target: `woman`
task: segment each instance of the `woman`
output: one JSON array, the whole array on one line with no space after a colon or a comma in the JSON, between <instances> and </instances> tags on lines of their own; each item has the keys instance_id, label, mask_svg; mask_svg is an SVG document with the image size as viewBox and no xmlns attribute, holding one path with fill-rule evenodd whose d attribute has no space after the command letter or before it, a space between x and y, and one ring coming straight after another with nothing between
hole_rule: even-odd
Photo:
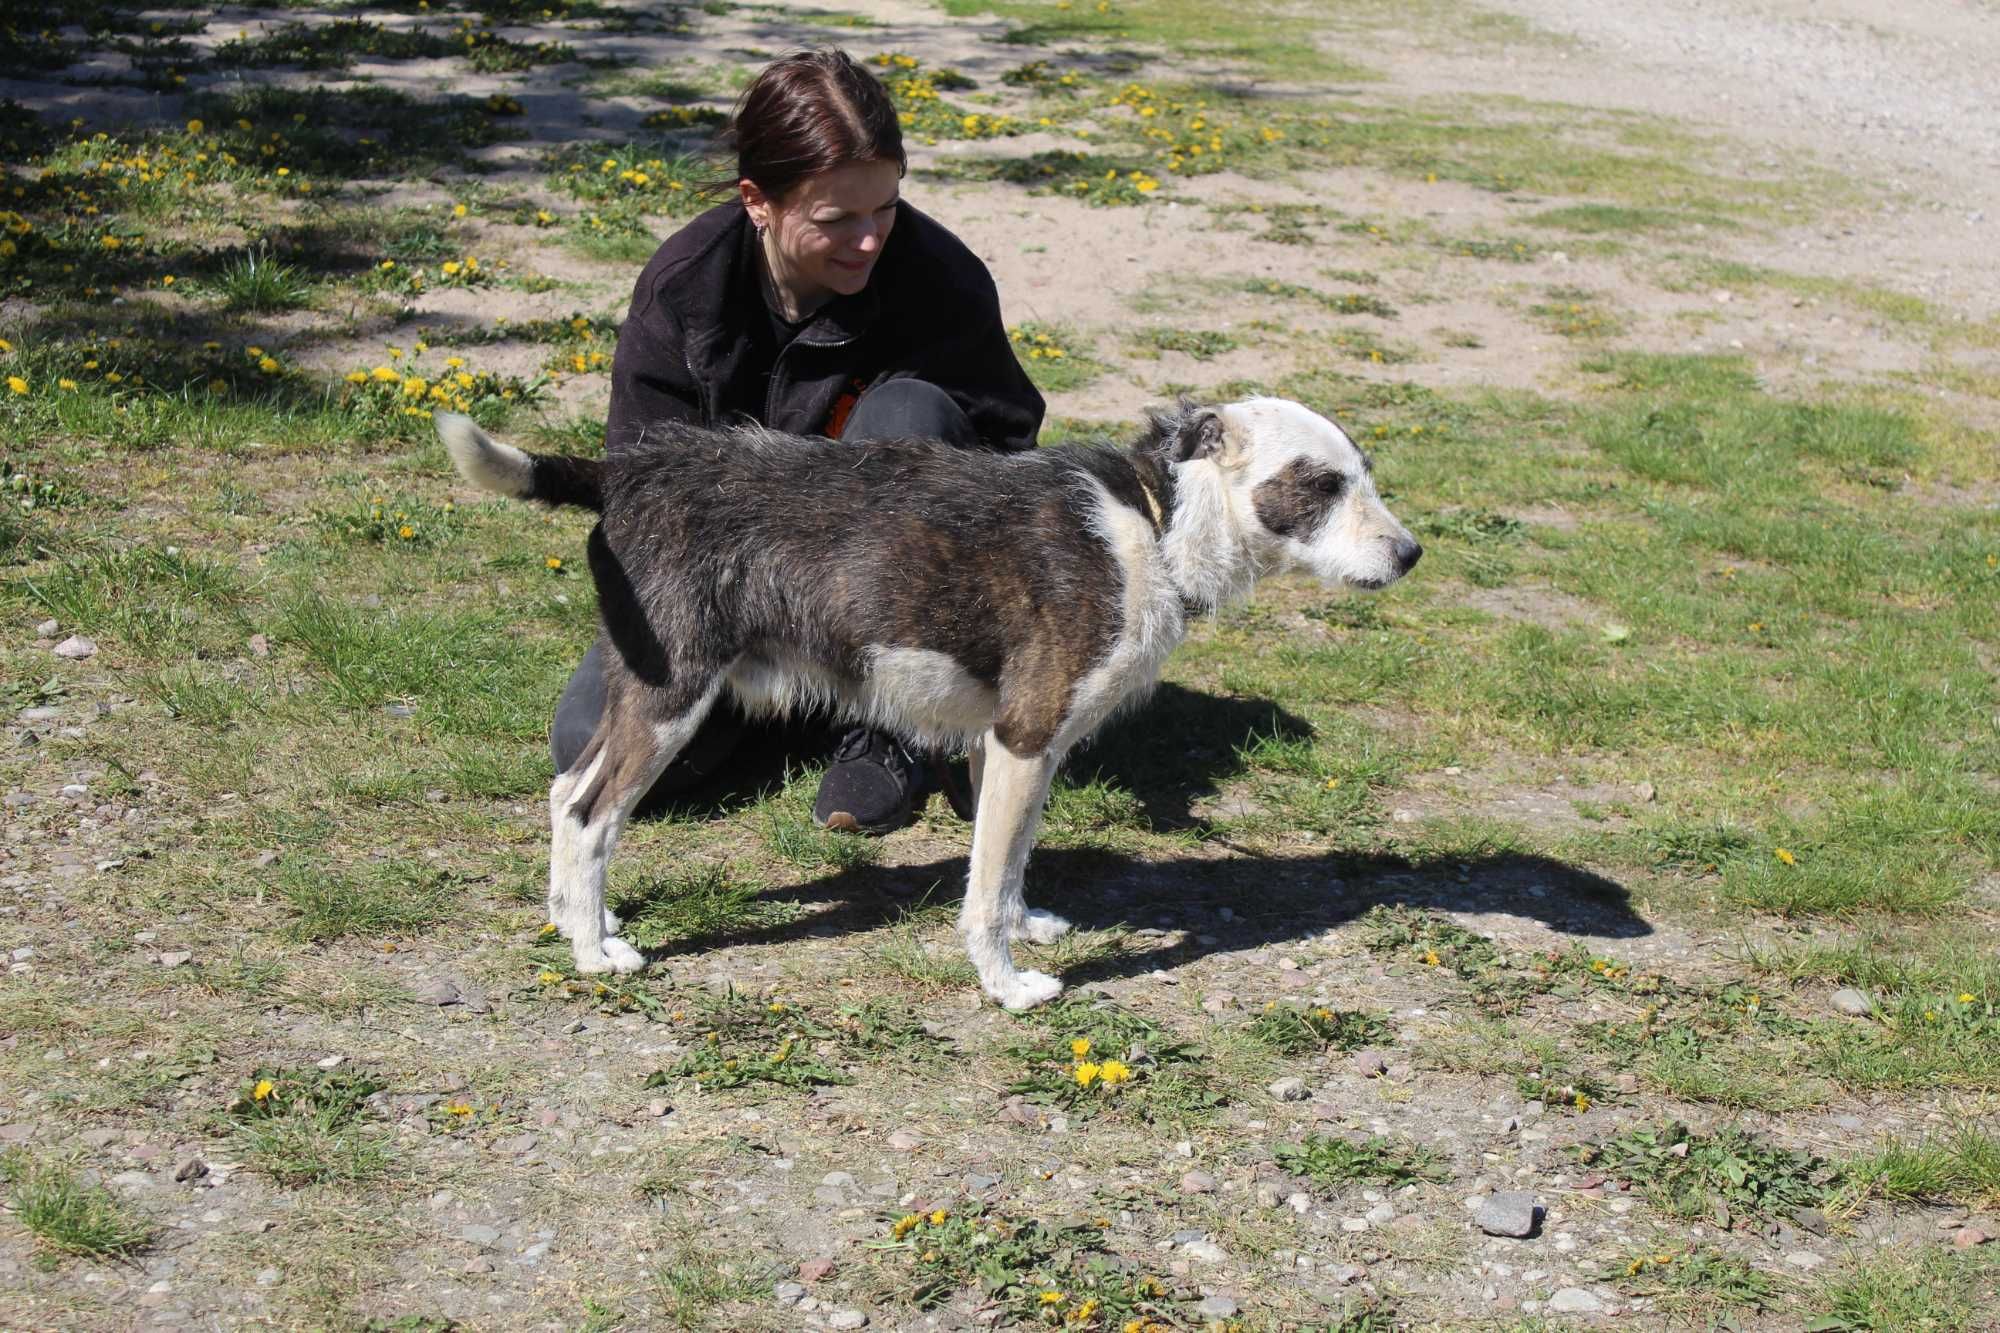
<instances>
[{"instance_id":1,"label":"woman","mask_svg":"<svg viewBox=\"0 0 2000 1333\"><path fill-rule=\"evenodd\" d=\"M715 426L752 420L772 429L850 442L923 436L975 447L1020 450L1034 447L1045 405L1012 353L990 273L959 240L899 197L906 161L897 112L879 80L841 51L825 50L788 55L765 68L739 101L727 138L737 153L737 198L697 217L665 243L641 272L615 354L606 448L614 457L655 422L677 420ZM855 727L837 745L815 802L815 818L829 828L883 833L908 821L914 804L941 781L941 765L920 763L889 736ZM588 742L603 708L602 654L610 650L601 635L568 683L557 709L550 742L557 771L565 770ZM739 713L720 708L654 788L655 796L698 786L732 750L743 723Z\"/></svg>"}]
</instances>

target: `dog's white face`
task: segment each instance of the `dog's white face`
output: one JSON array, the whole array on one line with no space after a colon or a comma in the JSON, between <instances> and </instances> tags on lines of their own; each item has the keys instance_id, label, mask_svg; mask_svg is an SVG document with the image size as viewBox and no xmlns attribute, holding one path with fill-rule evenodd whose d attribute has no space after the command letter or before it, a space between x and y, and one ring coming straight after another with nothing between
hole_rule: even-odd
<instances>
[{"instance_id":1,"label":"dog's white face","mask_svg":"<svg viewBox=\"0 0 2000 1333\"><path fill-rule=\"evenodd\" d=\"M1395 581L1415 565L1423 551L1405 527L1385 508L1375 490L1368 458L1335 424L1294 401L1255 397L1214 409L1222 429L1211 456L1226 482L1239 525L1261 561L1303 567L1326 582L1373 590Z\"/></svg>"}]
</instances>

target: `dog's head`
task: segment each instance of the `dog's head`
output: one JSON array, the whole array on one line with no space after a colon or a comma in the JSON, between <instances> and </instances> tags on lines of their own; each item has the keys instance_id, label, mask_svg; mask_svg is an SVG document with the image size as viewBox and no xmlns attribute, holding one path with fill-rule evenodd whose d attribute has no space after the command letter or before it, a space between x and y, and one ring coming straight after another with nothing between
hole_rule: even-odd
<instances>
[{"instance_id":1,"label":"dog's head","mask_svg":"<svg viewBox=\"0 0 2000 1333\"><path fill-rule=\"evenodd\" d=\"M1324 581L1373 590L1397 580L1417 563L1423 549L1382 503L1373 484L1370 460L1333 422L1294 402L1271 398L1253 398L1217 407L1196 407L1184 402L1176 412L1154 415L1152 447L1173 466L1185 493L1188 483L1226 495L1230 520L1239 539L1258 568L1302 566Z\"/></svg>"}]
</instances>

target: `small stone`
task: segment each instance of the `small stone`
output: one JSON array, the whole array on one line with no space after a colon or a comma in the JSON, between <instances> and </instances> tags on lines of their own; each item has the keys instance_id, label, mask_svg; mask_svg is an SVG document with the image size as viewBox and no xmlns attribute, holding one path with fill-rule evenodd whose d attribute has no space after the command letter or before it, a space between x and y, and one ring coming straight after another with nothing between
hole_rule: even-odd
<instances>
[{"instance_id":1,"label":"small stone","mask_svg":"<svg viewBox=\"0 0 2000 1333\"><path fill-rule=\"evenodd\" d=\"M1280 1101L1289 1102L1301 1101L1307 1099L1308 1093L1304 1080L1297 1077L1289 1077L1275 1081L1269 1085L1268 1091L1273 1098Z\"/></svg>"},{"instance_id":2,"label":"small stone","mask_svg":"<svg viewBox=\"0 0 2000 1333\"><path fill-rule=\"evenodd\" d=\"M268 1267L258 1271L254 1277L255 1284L259 1286L272 1286L282 1279L282 1271L274 1267Z\"/></svg>"},{"instance_id":3,"label":"small stone","mask_svg":"<svg viewBox=\"0 0 2000 1333\"><path fill-rule=\"evenodd\" d=\"M1993 1236L1980 1227L1966 1226L1953 1233L1952 1244L1959 1248L1970 1248L1987 1243Z\"/></svg>"},{"instance_id":4,"label":"small stone","mask_svg":"<svg viewBox=\"0 0 2000 1333\"><path fill-rule=\"evenodd\" d=\"M898 1129L888 1136L888 1145L895 1150L907 1152L916 1150L924 1141L921 1135L909 1129Z\"/></svg>"},{"instance_id":5,"label":"small stone","mask_svg":"<svg viewBox=\"0 0 2000 1333\"><path fill-rule=\"evenodd\" d=\"M1557 1313L1596 1313L1602 1310L1602 1303L1597 1296L1586 1290L1574 1287L1566 1287L1555 1292L1546 1304L1547 1310Z\"/></svg>"},{"instance_id":6,"label":"small stone","mask_svg":"<svg viewBox=\"0 0 2000 1333\"><path fill-rule=\"evenodd\" d=\"M163 952L159 957L160 966L171 968L187 965L191 960L191 952L185 951L174 951L172 952Z\"/></svg>"},{"instance_id":7,"label":"small stone","mask_svg":"<svg viewBox=\"0 0 2000 1333\"><path fill-rule=\"evenodd\" d=\"M1226 1258L1225 1252L1214 1242L1204 1239L1185 1244L1182 1248L1182 1253L1193 1259L1208 1263L1223 1263Z\"/></svg>"},{"instance_id":8,"label":"small stone","mask_svg":"<svg viewBox=\"0 0 2000 1333\"><path fill-rule=\"evenodd\" d=\"M418 1002L439 1007L445 1007L460 1003L462 997L455 984L440 978L433 978L422 983L414 993Z\"/></svg>"},{"instance_id":9,"label":"small stone","mask_svg":"<svg viewBox=\"0 0 2000 1333\"><path fill-rule=\"evenodd\" d=\"M1622 1094L1629 1094L1637 1092L1639 1084L1637 1076L1629 1072L1617 1074L1614 1079L1614 1088Z\"/></svg>"},{"instance_id":10,"label":"small stone","mask_svg":"<svg viewBox=\"0 0 2000 1333\"><path fill-rule=\"evenodd\" d=\"M280 853L275 849L265 849L259 852L256 862L257 868L266 868L280 859Z\"/></svg>"},{"instance_id":11,"label":"small stone","mask_svg":"<svg viewBox=\"0 0 2000 1333\"><path fill-rule=\"evenodd\" d=\"M869 1321L868 1315L862 1311L851 1307L838 1310L829 1315L827 1320L829 1327L838 1330L850 1330L865 1327Z\"/></svg>"},{"instance_id":12,"label":"small stone","mask_svg":"<svg viewBox=\"0 0 2000 1333\"><path fill-rule=\"evenodd\" d=\"M813 1283L824 1279L834 1271L834 1261L823 1257L800 1262L797 1270L799 1281L806 1283Z\"/></svg>"},{"instance_id":13,"label":"small stone","mask_svg":"<svg viewBox=\"0 0 2000 1333\"><path fill-rule=\"evenodd\" d=\"M338 1067L344 1062L345 1057L340 1055L331 1055L316 1061L316 1067L329 1071Z\"/></svg>"},{"instance_id":14,"label":"small stone","mask_svg":"<svg viewBox=\"0 0 2000 1333\"><path fill-rule=\"evenodd\" d=\"M490 1261L482 1257L476 1256L466 1261L462 1268L462 1272L469 1274L489 1274L495 1271L494 1266Z\"/></svg>"},{"instance_id":15,"label":"small stone","mask_svg":"<svg viewBox=\"0 0 2000 1333\"><path fill-rule=\"evenodd\" d=\"M1302 1215L1310 1211L1312 1205L1311 1196L1304 1191L1295 1191L1285 1197L1285 1205L1297 1214Z\"/></svg>"},{"instance_id":16,"label":"small stone","mask_svg":"<svg viewBox=\"0 0 2000 1333\"><path fill-rule=\"evenodd\" d=\"M490 1247L497 1242L501 1234L499 1228L482 1224L470 1224L461 1229L459 1235L462 1240L484 1247Z\"/></svg>"},{"instance_id":17,"label":"small stone","mask_svg":"<svg viewBox=\"0 0 2000 1333\"><path fill-rule=\"evenodd\" d=\"M1218 1186L1214 1177L1206 1172L1196 1171L1189 1171L1180 1178L1180 1187L1183 1193L1192 1194L1205 1194L1214 1192Z\"/></svg>"},{"instance_id":18,"label":"small stone","mask_svg":"<svg viewBox=\"0 0 2000 1333\"><path fill-rule=\"evenodd\" d=\"M88 638L73 635L59 643L52 651L56 656L71 660L81 660L95 655L98 650L97 645Z\"/></svg>"},{"instance_id":19,"label":"small stone","mask_svg":"<svg viewBox=\"0 0 2000 1333\"><path fill-rule=\"evenodd\" d=\"M1386 1226L1395 1221L1398 1215L1393 1205L1384 1202L1369 1210L1365 1215L1366 1221L1375 1226Z\"/></svg>"},{"instance_id":20,"label":"small stone","mask_svg":"<svg viewBox=\"0 0 2000 1333\"><path fill-rule=\"evenodd\" d=\"M1834 1010L1847 1016L1866 1017L1874 1011L1873 1001L1866 993L1854 988L1843 988L1833 993L1829 1002Z\"/></svg>"},{"instance_id":21,"label":"small stone","mask_svg":"<svg viewBox=\"0 0 2000 1333\"><path fill-rule=\"evenodd\" d=\"M1489 1235L1519 1238L1529 1237L1533 1232L1537 1213L1533 1193L1525 1191L1501 1191L1491 1195L1480 1203L1474 1215L1474 1223Z\"/></svg>"},{"instance_id":22,"label":"small stone","mask_svg":"<svg viewBox=\"0 0 2000 1333\"><path fill-rule=\"evenodd\" d=\"M789 1306L796 1305L806 1294L806 1289L802 1284L788 1281L777 1283L773 1290L774 1297L779 1303Z\"/></svg>"},{"instance_id":23,"label":"small stone","mask_svg":"<svg viewBox=\"0 0 2000 1333\"><path fill-rule=\"evenodd\" d=\"M1286 956L1279 959L1278 966L1281 970L1292 971L1300 970L1300 964L1296 959Z\"/></svg>"},{"instance_id":24,"label":"small stone","mask_svg":"<svg viewBox=\"0 0 2000 1333\"><path fill-rule=\"evenodd\" d=\"M1204 1318L1224 1320L1233 1318L1238 1312L1238 1303L1228 1296L1217 1294L1204 1298L1197 1307L1197 1314Z\"/></svg>"},{"instance_id":25,"label":"small stone","mask_svg":"<svg viewBox=\"0 0 2000 1333\"><path fill-rule=\"evenodd\" d=\"M497 1151L507 1156L522 1156L533 1150L539 1141L539 1136L532 1132L525 1132L505 1139L495 1145Z\"/></svg>"},{"instance_id":26,"label":"small stone","mask_svg":"<svg viewBox=\"0 0 2000 1333\"><path fill-rule=\"evenodd\" d=\"M11 959L16 962L25 962L35 958L35 949L29 945L12 950Z\"/></svg>"},{"instance_id":27,"label":"small stone","mask_svg":"<svg viewBox=\"0 0 2000 1333\"><path fill-rule=\"evenodd\" d=\"M1637 799L1643 803L1652 803L1656 798L1656 788L1652 782L1641 782L1635 787L1634 792Z\"/></svg>"},{"instance_id":28,"label":"small stone","mask_svg":"<svg viewBox=\"0 0 2000 1333\"><path fill-rule=\"evenodd\" d=\"M182 1159L177 1165L174 1174L175 1181L184 1183L198 1179L208 1174L209 1169L206 1163L198 1156L190 1156Z\"/></svg>"},{"instance_id":29,"label":"small stone","mask_svg":"<svg viewBox=\"0 0 2000 1333\"><path fill-rule=\"evenodd\" d=\"M1342 1220L1341 1226L1343 1231L1354 1233L1365 1232L1369 1227L1369 1222L1364 1218L1347 1218Z\"/></svg>"},{"instance_id":30,"label":"small stone","mask_svg":"<svg viewBox=\"0 0 2000 1333\"><path fill-rule=\"evenodd\" d=\"M1356 1073L1365 1078L1379 1077L1387 1072L1388 1062L1381 1052L1365 1049L1355 1052L1351 1059L1351 1066Z\"/></svg>"},{"instance_id":31,"label":"small stone","mask_svg":"<svg viewBox=\"0 0 2000 1333\"><path fill-rule=\"evenodd\" d=\"M392 702L384 705L383 710L385 714L393 718L406 719L414 716L416 711L414 707L408 704L399 702Z\"/></svg>"},{"instance_id":32,"label":"small stone","mask_svg":"<svg viewBox=\"0 0 2000 1333\"><path fill-rule=\"evenodd\" d=\"M1366 1267L1350 1263L1336 1266L1325 1271L1327 1276L1338 1285L1351 1285L1365 1277L1367 1273Z\"/></svg>"},{"instance_id":33,"label":"small stone","mask_svg":"<svg viewBox=\"0 0 2000 1333\"><path fill-rule=\"evenodd\" d=\"M1786 1254L1783 1259L1788 1265L1807 1271L1815 1270L1827 1262L1823 1256L1810 1251L1802 1250Z\"/></svg>"},{"instance_id":34,"label":"small stone","mask_svg":"<svg viewBox=\"0 0 2000 1333\"><path fill-rule=\"evenodd\" d=\"M647 1113L654 1118L666 1117L674 1109L666 1100L657 1098L650 1101L647 1106Z\"/></svg>"},{"instance_id":35,"label":"small stone","mask_svg":"<svg viewBox=\"0 0 2000 1333\"><path fill-rule=\"evenodd\" d=\"M36 637L45 639L52 638L59 632L61 627L60 622L54 619L50 619L39 623L35 628Z\"/></svg>"},{"instance_id":36,"label":"small stone","mask_svg":"<svg viewBox=\"0 0 2000 1333\"><path fill-rule=\"evenodd\" d=\"M268 657L270 653L270 647L268 637L260 632L252 635L248 641L248 646L253 655L260 658Z\"/></svg>"}]
</instances>

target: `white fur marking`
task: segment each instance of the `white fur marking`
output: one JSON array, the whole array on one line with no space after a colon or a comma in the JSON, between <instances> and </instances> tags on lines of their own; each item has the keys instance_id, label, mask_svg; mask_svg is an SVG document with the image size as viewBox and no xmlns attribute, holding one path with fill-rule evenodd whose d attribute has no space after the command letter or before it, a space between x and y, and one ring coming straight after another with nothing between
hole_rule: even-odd
<instances>
[{"instance_id":1,"label":"white fur marking","mask_svg":"<svg viewBox=\"0 0 2000 1333\"><path fill-rule=\"evenodd\" d=\"M532 492L533 461L526 453L510 445L492 439L470 418L459 414L442 412L434 415L440 437L459 472L471 483L489 491L515 498L527 498Z\"/></svg>"}]
</instances>

